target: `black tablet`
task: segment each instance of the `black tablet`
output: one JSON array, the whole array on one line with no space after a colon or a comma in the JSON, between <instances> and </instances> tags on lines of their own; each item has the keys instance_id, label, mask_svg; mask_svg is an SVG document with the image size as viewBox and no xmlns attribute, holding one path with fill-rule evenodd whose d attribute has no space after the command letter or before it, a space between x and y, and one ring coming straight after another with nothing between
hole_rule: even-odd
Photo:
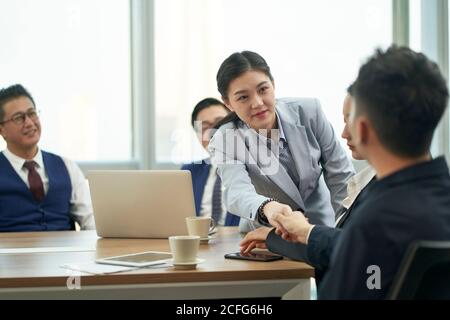
<instances>
[{"instance_id":1,"label":"black tablet","mask_svg":"<svg viewBox=\"0 0 450 320\"><path fill-rule=\"evenodd\" d=\"M248 260L265 262L279 260L283 259L283 257L279 255L274 254L267 252L252 252L244 254L245 253L236 252L234 253L230 253L225 255L225 258L230 259Z\"/></svg>"}]
</instances>

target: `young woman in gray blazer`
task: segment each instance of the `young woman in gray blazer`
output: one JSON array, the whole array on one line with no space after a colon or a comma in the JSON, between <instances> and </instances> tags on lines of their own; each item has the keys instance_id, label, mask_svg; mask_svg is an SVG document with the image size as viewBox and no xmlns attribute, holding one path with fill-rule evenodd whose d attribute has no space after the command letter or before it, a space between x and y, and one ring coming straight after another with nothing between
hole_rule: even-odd
<instances>
[{"instance_id":1,"label":"young woman in gray blazer","mask_svg":"<svg viewBox=\"0 0 450 320\"><path fill-rule=\"evenodd\" d=\"M361 197L358 196L371 184L375 182L376 171L369 165L349 179L347 183L347 196L342 203L341 213L337 220L334 228L329 228L325 227L317 228L311 233L312 227L309 231L307 238L308 244L287 241L275 234L275 229L268 227L262 227L248 233L240 243L242 253L249 253L253 248L268 249L273 252L290 258L296 260L304 261L311 265L315 268L315 278L317 283L320 281L329 266L332 253L337 242L340 237L340 229L346 228L352 211L357 207L361 205ZM348 125L351 109L352 99L352 86L350 86L343 105L344 126L341 137L346 140L348 148L350 149L353 159L358 160L365 160L363 155L356 150Z\"/></svg>"},{"instance_id":2,"label":"young woman in gray blazer","mask_svg":"<svg viewBox=\"0 0 450 320\"><path fill-rule=\"evenodd\" d=\"M275 99L274 81L266 61L257 53L245 51L233 54L222 63L217 75L218 88L223 100L232 113L221 122L209 145L212 161L216 164L224 187L224 200L228 211L245 219L265 224L278 225L271 218L274 213L292 214L294 210L302 211L311 223L332 226L335 221L335 213L346 196L346 182L354 173L352 164L340 144L331 126L322 111L318 100L313 98L291 98Z\"/></svg>"}]
</instances>

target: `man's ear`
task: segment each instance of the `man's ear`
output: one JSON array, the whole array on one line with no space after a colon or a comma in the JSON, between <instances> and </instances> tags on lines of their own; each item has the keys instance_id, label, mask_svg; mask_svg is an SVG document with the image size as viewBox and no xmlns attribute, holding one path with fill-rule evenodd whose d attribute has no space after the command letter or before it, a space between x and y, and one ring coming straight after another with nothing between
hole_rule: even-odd
<instances>
[{"instance_id":1,"label":"man's ear","mask_svg":"<svg viewBox=\"0 0 450 320\"><path fill-rule=\"evenodd\" d=\"M6 139L4 135L4 130L3 125L0 125L0 134L3 138L6 142Z\"/></svg>"},{"instance_id":2,"label":"man's ear","mask_svg":"<svg viewBox=\"0 0 450 320\"><path fill-rule=\"evenodd\" d=\"M229 99L225 97L222 96L222 99L226 107L232 112L234 111L234 110L230 103L229 104Z\"/></svg>"},{"instance_id":3,"label":"man's ear","mask_svg":"<svg viewBox=\"0 0 450 320\"><path fill-rule=\"evenodd\" d=\"M369 136L371 128L371 124L365 116L361 116L357 121L357 126L356 128L357 132L357 136L358 142L359 144L364 146L368 144L369 140Z\"/></svg>"}]
</instances>

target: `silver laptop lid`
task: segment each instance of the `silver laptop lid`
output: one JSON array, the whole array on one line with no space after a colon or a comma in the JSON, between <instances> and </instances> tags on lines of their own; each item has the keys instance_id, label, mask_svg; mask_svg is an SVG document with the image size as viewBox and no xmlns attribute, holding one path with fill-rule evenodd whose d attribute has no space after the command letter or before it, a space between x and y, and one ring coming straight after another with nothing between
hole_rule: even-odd
<instances>
[{"instance_id":1,"label":"silver laptop lid","mask_svg":"<svg viewBox=\"0 0 450 320\"><path fill-rule=\"evenodd\" d=\"M108 170L104 171L89 171L88 178L98 236L103 237L128 238L166 238L172 235L182 235L187 234L185 218L189 216L195 216L195 206L190 172L178 170L144 171L131 171Z\"/></svg>"}]
</instances>

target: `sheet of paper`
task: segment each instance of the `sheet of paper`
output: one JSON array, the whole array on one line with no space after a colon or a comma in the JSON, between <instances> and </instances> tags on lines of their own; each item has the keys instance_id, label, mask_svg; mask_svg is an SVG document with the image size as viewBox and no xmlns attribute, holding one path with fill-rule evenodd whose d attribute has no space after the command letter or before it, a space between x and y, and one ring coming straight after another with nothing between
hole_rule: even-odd
<instances>
[{"instance_id":1,"label":"sheet of paper","mask_svg":"<svg viewBox=\"0 0 450 320\"><path fill-rule=\"evenodd\" d=\"M95 248L79 247L36 247L34 248L0 248L0 254L18 254L39 253L61 252L76 252L89 251L93 251L97 250Z\"/></svg>"},{"instance_id":2,"label":"sheet of paper","mask_svg":"<svg viewBox=\"0 0 450 320\"><path fill-rule=\"evenodd\" d=\"M120 272L128 271L136 269L135 267L119 266L113 265L99 264L94 261L93 262L73 263L69 263L61 265L60 267L66 269L70 270L72 272L77 272L91 274L108 274Z\"/></svg>"}]
</instances>

